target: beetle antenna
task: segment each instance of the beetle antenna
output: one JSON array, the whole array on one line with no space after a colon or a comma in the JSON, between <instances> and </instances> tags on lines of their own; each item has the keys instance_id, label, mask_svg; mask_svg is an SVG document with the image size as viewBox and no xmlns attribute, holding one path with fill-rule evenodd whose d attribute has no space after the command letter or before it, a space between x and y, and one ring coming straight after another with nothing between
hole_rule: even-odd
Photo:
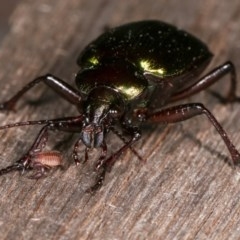
<instances>
[{"instance_id":1,"label":"beetle antenna","mask_svg":"<svg viewBox=\"0 0 240 240\"><path fill-rule=\"evenodd\" d=\"M24 126L36 125L53 124L58 124L58 123L62 125L62 124L69 123L74 123L75 121L79 123L82 119L83 118L81 114L80 116L74 117L70 117L55 119L44 120L28 121L18 122L10 124L4 125L5 126L0 126L0 130L4 130L5 129L17 127Z\"/></svg>"},{"instance_id":2,"label":"beetle antenna","mask_svg":"<svg viewBox=\"0 0 240 240\"><path fill-rule=\"evenodd\" d=\"M52 121L46 120L40 120L38 121L28 121L20 122L9 124L2 126L0 126L0 130L2 130L10 128L22 126L37 125L47 124L48 123Z\"/></svg>"}]
</instances>

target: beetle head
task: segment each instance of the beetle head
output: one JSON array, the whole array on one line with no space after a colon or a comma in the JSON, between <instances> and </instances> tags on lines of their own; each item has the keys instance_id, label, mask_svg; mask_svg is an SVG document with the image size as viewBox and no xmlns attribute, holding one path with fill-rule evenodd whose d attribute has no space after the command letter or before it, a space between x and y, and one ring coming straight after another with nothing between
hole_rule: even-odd
<instances>
[{"instance_id":1,"label":"beetle head","mask_svg":"<svg viewBox=\"0 0 240 240\"><path fill-rule=\"evenodd\" d=\"M105 135L109 128L113 122L120 119L124 112L124 102L122 98L119 93L117 93L114 89L104 86L100 86L93 89L89 94L87 98L84 103L83 109L85 117L85 120L81 134L81 138L83 142L88 148L92 148L92 147L96 148L101 146L104 140Z\"/></svg>"}]
</instances>

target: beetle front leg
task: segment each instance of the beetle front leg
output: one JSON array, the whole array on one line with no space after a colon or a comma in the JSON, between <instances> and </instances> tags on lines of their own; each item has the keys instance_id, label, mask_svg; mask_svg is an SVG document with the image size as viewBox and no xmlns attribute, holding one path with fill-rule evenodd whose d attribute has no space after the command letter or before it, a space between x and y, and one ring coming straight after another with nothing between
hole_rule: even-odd
<instances>
[{"instance_id":1,"label":"beetle front leg","mask_svg":"<svg viewBox=\"0 0 240 240\"><path fill-rule=\"evenodd\" d=\"M156 112L152 113L146 113L146 120L151 122L160 123L173 123L183 121L196 116L198 115L205 114L216 129L222 138L230 153L231 157L231 165L236 165L240 163L240 154L232 143L225 131L216 119L208 109L206 109L204 105L199 103L192 103L188 104L180 105L161 110L161 111Z\"/></svg>"},{"instance_id":2,"label":"beetle front leg","mask_svg":"<svg viewBox=\"0 0 240 240\"><path fill-rule=\"evenodd\" d=\"M20 171L23 173L27 171L32 170L33 174L29 176L29 178L36 179L38 179L46 176L50 169L54 167L61 166L62 162L62 160L60 152L56 151L47 151L43 152L44 147L46 146L48 130L52 128L52 126L51 125L47 125L42 128L30 149L27 152L27 153L16 162L12 165L4 169L0 169L0 175L1 175L14 171Z\"/></svg>"},{"instance_id":3,"label":"beetle front leg","mask_svg":"<svg viewBox=\"0 0 240 240\"><path fill-rule=\"evenodd\" d=\"M127 141L124 137L123 134L118 131L112 126L110 128L112 132L120 138L121 141L122 139L123 143L125 143L126 145ZM143 157L139 155L139 153L132 147L134 146L130 146L129 149L137 156L140 161L145 161L145 159L143 159Z\"/></svg>"},{"instance_id":4,"label":"beetle front leg","mask_svg":"<svg viewBox=\"0 0 240 240\"><path fill-rule=\"evenodd\" d=\"M77 105L81 100L82 99L80 93L75 89L67 83L60 79L52 75L48 74L43 76L38 77L29 83L7 101L4 102L0 104L0 110L13 110L15 106L15 105L22 96L33 87L41 82L45 83L48 86L65 99L71 103Z\"/></svg>"},{"instance_id":5,"label":"beetle front leg","mask_svg":"<svg viewBox=\"0 0 240 240\"><path fill-rule=\"evenodd\" d=\"M48 137L48 131L50 127L49 125L45 125L41 130L38 135L33 144L26 154L19 160L16 162L21 166L22 164L22 172L29 170L33 170L33 174L28 178L36 179L43 178L41 177L46 176L46 174L52 166L52 164L48 160L48 164L44 163L44 159L49 158L49 156L50 152L45 152L45 156L43 155L44 153L42 152L46 145L46 144Z\"/></svg>"},{"instance_id":6,"label":"beetle front leg","mask_svg":"<svg viewBox=\"0 0 240 240\"><path fill-rule=\"evenodd\" d=\"M27 170L35 170L36 174L31 176L33 178L38 178L42 176L45 176L49 169L50 168L61 165L61 160L60 153L55 151L51 151L43 152L45 146L47 141L47 136L48 130L56 130L73 132L81 130L81 126L83 118L83 116L81 115L76 117L70 117L48 120L31 121L21 122L15 123L3 126L0 126L0 130L5 129L22 126L39 125L45 125L41 130L38 135L33 144L26 154L13 164L3 169L0 169L0 175L6 174L13 171L21 171L23 172Z\"/></svg>"},{"instance_id":7,"label":"beetle front leg","mask_svg":"<svg viewBox=\"0 0 240 240\"><path fill-rule=\"evenodd\" d=\"M85 161L82 161L78 154L78 151L80 147L82 144L82 140L81 138L75 143L72 155L74 161L76 165L79 165L81 162L84 163L88 161L88 153L90 149L91 148L85 147L85 150L84 157L85 155L84 160Z\"/></svg>"},{"instance_id":8,"label":"beetle front leg","mask_svg":"<svg viewBox=\"0 0 240 240\"><path fill-rule=\"evenodd\" d=\"M0 175L1 175L14 171L20 171L24 172L31 169L34 169L34 163L33 159L35 156L37 154L42 151L46 144L47 140L47 131L49 126L47 125L42 128L33 144L26 154L22 157L16 162L12 165L4 169L1 169L0 171ZM39 166L38 164L38 168L39 170Z\"/></svg>"}]
</instances>

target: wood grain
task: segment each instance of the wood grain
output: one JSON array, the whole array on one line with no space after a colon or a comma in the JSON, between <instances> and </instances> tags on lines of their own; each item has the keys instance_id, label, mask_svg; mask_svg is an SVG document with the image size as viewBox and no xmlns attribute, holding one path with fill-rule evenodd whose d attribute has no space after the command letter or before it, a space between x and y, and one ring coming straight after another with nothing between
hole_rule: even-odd
<instances>
[{"instance_id":1,"label":"wood grain","mask_svg":"<svg viewBox=\"0 0 240 240\"><path fill-rule=\"evenodd\" d=\"M141 163L129 150L108 174L101 190L94 195L90 195L84 192L94 181L93 165L98 152L94 151L88 163L83 166L75 167L70 157L74 138L65 134L51 133L49 147L55 147L62 151L65 161L65 170L53 172L50 176L42 180L35 181L15 173L0 177L0 239L7 239L134 239L240 239L239 221L240 209L240 199L239 172L231 169L225 162L229 157L226 147L214 129L205 117L198 117L179 124L171 125L164 128L154 126L144 129L142 139L134 148L148 161ZM235 63L238 75L240 67L240 34L239 30L240 20L240 4L239 0L226 1L222 0L184 1L168 0L131 1L89 0L46 0L19 2L11 17L11 29L0 45L0 102L6 99L36 76L50 72L74 84L74 74L79 70L75 63L78 55L87 43L102 32L105 26L115 26L127 22L145 19L157 19L172 23L191 32L209 44L210 48L216 55L209 69L229 59ZM12 122L66 116L77 114L76 110L45 87L40 85L26 95L18 105L15 113L0 113L1 125ZM0 157L0 167L4 167L15 161L27 150L39 130L39 127L22 127L1 132ZM238 104L222 105L208 93L203 92L187 101L194 102L203 102L223 125L238 149L240 149L240 108ZM229 82L227 77L212 87L217 90L227 90ZM109 149L113 151L118 147L120 141L109 135Z\"/></svg>"}]
</instances>

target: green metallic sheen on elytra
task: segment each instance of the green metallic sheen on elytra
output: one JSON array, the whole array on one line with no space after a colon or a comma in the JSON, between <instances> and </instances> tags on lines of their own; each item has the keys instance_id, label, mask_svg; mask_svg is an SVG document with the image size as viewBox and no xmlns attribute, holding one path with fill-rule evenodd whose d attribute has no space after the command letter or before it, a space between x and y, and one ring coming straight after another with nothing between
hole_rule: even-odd
<instances>
[{"instance_id":1,"label":"green metallic sheen on elytra","mask_svg":"<svg viewBox=\"0 0 240 240\"><path fill-rule=\"evenodd\" d=\"M149 86L140 75L144 76L146 73L154 76L160 79L176 79L183 78L182 82L178 82L186 87L189 79L193 85L194 81L190 75L196 71L205 67L212 57L212 55L205 44L193 36L186 32L178 29L171 25L160 21L148 20L123 25L109 30L101 35L86 47L78 58L78 63L82 69L91 69L94 73L95 69L99 72L103 78L96 80L89 78L88 82L81 81L81 71L79 77L77 77L76 82L81 92L87 94L92 87L97 83L107 84L115 88L129 100L135 99L139 95ZM128 71L127 75L117 72L115 78L111 78L115 75L110 70L104 69L101 63L117 61L118 58L121 65L126 65L133 69L132 72ZM100 72L104 72L105 76ZM106 65L106 68L110 67Z\"/></svg>"},{"instance_id":2,"label":"green metallic sheen on elytra","mask_svg":"<svg viewBox=\"0 0 240 240\"><path fill-rule=\"evenodd\" d=\"M196 38L185 31L179 30L175 27L169 24L158 21L150 20L123 25L112 29L103 34L86 47L78 59L78 63L81 67L97 65L106 57L126 58L131 62L142 69L143 71L155 73L157 75L162 78L173 77L187 71L193 66L206 60L212 56L206 45Z\"/></svg>"}]
</instances>

